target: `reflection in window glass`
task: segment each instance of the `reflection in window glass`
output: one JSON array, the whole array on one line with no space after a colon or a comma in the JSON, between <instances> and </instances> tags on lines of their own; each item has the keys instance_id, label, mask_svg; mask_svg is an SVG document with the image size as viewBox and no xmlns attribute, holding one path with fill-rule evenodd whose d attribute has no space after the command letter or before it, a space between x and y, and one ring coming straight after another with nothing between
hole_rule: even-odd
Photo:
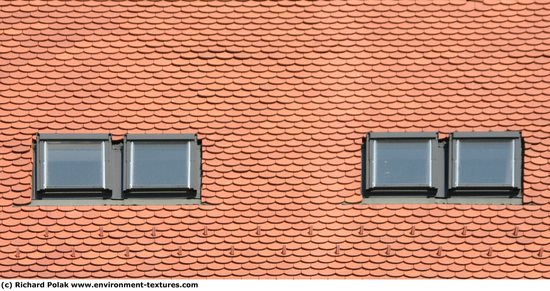
<instances>
[{"instance_id":1,"label":"reflection in window glass","mask_svg":"<svg viewBox=\"0 0 550 291\"><path fill-rule=\"evenodd\" d=\"M454 166L455 180L455 186L480 185L509 185L513 186L514 176L514 140L484 139L464 139L456 141L456 158Z\"/></svg>"},{"instance_id":2,"label":"reflection in window glass","mask_svg":"<svg viewBox=\"0 0 550 291\"><path fill-rule=\"evenodd\" d=\"M140 141L138 142L130 142L130 188L148 187L189 187L189 179L190 157L189 142L183 141L168 141L158 142Z\"/></svg>"},{"instance_id":3,"label":"reflection in window glass","mask_svg":"<svg viewBox=\"0 0 550 291\"><path fill-rule=\"evenodd\" d=\"M43 170L44 174L43 185L44 188L79 188L84 187L105 188L105 167L104 163L105 159L104 142L92 142L76 141L72 142L66 141L61 142L53 141L44 141L44 157Z\"/></svg>"},{"instance_id":4,"label":"reflection in window glass","mask_svg":"<svg viewBox=\"0 0 550 291\"><path fill-rule=\"evenodd\" d=\"M373 178L373 186L431 186L431 149L429 140L414 140L410 139L404 140L382 139L373 141L373 148L374 152L373 163Z\"/></svg>"}]
</instances>

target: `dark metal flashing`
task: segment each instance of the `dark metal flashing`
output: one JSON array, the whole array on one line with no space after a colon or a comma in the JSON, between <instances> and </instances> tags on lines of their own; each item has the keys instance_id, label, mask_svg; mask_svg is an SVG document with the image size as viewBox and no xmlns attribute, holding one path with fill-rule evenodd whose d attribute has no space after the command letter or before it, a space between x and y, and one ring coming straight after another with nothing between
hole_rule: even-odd
<instances>
[{"instance_id":1,"label":"dark metal flashing","mask_svg":"<svg viewBox=\"0 0 550 291\"><path fill-rule=\"evenodd\" d=\"M37 200L46 199L64 199L71 198L75 196L88 199L92 199L96 198L101 199L109 199L111 196L111 191L107 189L95 188L97 189L84 189L86 188L79 189L75 188L73 189L55 189L41 190L36 193L37 197Z\"/></svg>"},{"instance_id":2,"label":"dark metal flashing","mask_svg":"<svg viewBox=\"0 0 550 291\"><path fill-rule=\"evenodd\" d=\"M38 173L37 175L38 164L40 163L41 159L38 152L39 137L38 133L36 136L36 140L33 140L32 143L33 163L31 184L32 194L32 199L33 201L38 198L37 192L38 184L38 177L37 179Z\"/></svg>"},{"instance_id":3,"label":"dark metal flashing","mask_svg":"<svg viewBox=\"0 0 550 291\"><path fill-rule=\"evenodd\" d=\"M371 147L371 143L370 141L371 139L369 134L367 134L364 143L364 152L365 150L364 159L364 163L363 167L364 175L364 188L363 195L368 195L367 193L368 189L372 183L371 184L370 171L370 167L373 154L372 151Z\"/></svg>"},{"instance_id":4,"label":"dark metal flashing","mask_svg":"<svg viewBox=\"0 0 550 291\"><path fill-rule=\"evenodd\" d=\"M521 132L517 131L505 131L501 132L455 132L450 135L454 138L484 138L482 139L489 138L521 138Z\"/></svg>"},{"instance_id":5,"label":"dark metal flashing","mask_svg":"<svg viewBox=\"0 0 550 291\"><path fill-rule=\"evenodd\" d=\"M495 197L487 196L465 197L451 197L444 199L439 199L435 197L415 197L393 196L374 196L362 199L362 204L451 204L474 205L521 205L522 201L521 197Z\"/></svg>"},{"instance_id":6,"label":"dark metal flashing","mask_svg":"<svg viewBox=\"0 0 550 291\"><path fill-rule=\"evenodd\" d=\"M72 198L44 199L38 200L34 200L29 204L23 206L113 206L120 205L124 206L141 205L196 205L201 204L201 199L195 198L191 199L181 198L168 198L165 197L161 198L129 198L122 200L115 200L96 198L88 198L84 199Z\"/></svg>"},{"instance_id":7,"label":"dark metal flashing","mask_svg":"<svg viewBox=\"0 0 550 291\"><path fill-rule=\"evenodd\" d=\"M367 195L367 183L368 185L367 176L367 160L369 160L367 157L367 138L363 138L363 142L361 146L361 193L363 196Z\"/></svg>"},{"instance_id":8,"label":"dark metal flashing","mask_svg":"<svg viewBox=\"0 0 550 291\"><path fill-rule=\"evenodd\" d=\"M194 186L196 191L196 197L200 199L201 198L202 190L202 142L201 140L197 140L195 144L194 142L195 148L195 153L191 155L192 157L191 164L193 168L191 179L191 180L195 182L195 183L191 185Z\"/></svg>"},{"instance_id":9,"label":"dark metal flashing","mask_svg":"<svg viewBox=\"0 0 550 291\"><path fill-rule=\"evenodd\" d=\"M424 138L431 139L437 139L437 132L371 132L367 134L368 138L373 139L389 139L393 138L400 139L409 139L407 138L418 139Z\"/></svg>"},{"instance_id":10,"label":"dark metal flashing","mask_svg":"<svg viewBox=\"0 0 550 291\"><path fill-rule=\"evenodd\" d=\"M149 140L153 141L158 140L164 141L175 140L189 140L196 141L197 139L197 135L195 134L126 134L125 137L126 140L130 140L134 141L141 140Z\"/></svg>"},{"instance_id":11,"label":"dark metal flashing","mask_svg":"<svg viewBox=\"0 0 550 291\"><path fill-rule=\"evenodd\" d=\"M111 198L117 200L123 199L122 190L122 146L124 146L120 143L115 144L117 145L112 145L111 150L111 158L112 156L111 162L112 172L111 176L112 190L112 194Z\"/></svg>"},{"instance_id":12,"label":"dark metal flashing","mask_svg":"<svg viewBox=\"0 0 550 291\"><path fill-rule=\"evenodd\" d=\"M110 140L111 136L112 135L107 133L105 134L60 134L42 133L38 133L37 135L37 139L46 140L60 140L64 141L81 140L106 140L104 141Z\"/></svg>"},{"instance_id":13,"label":"dark metal flashing","mask_svg":"<svg viewBox=\"0 0 550 291\"><path fill-rule=\"evenodd\" d=\"M446 198L447 194L446 192L448 188L446 184L447 182L445 178L446 177L445 172L446 169L445 164L447 160L446 157L446 153L447 141L444 140L437 142L436 141L435 150L433 153L432 160L432 173L433 185L436 189L435 198Z\"/></svg>"}]
</instances>

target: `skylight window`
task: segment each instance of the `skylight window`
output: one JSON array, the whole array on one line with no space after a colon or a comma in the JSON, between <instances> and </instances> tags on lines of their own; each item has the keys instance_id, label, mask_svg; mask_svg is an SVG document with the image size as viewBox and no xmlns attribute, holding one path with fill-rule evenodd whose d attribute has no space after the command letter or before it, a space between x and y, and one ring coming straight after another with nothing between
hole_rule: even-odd
<instances>
[{"instance_id":1,"label":"skylight window","mask_svg":"<svg viewBox=\"0 0 550 291\"><path fill-rule=\"evenodd\" d=\"M521 137L518 132L493 132L485 133L480 132L476 133L454 133L451 137L451 153L452 161L450 170L451 174L450 176L452 188L456 190L478 189L479 190L496 190L500 188L519 189L521 186L521 168L522 160Z\"/></svg>"},{"instance_id":2,"label":"skylight window","mask_svg":"<svg viewBox=\"0 0 550 291\"><path fill-rule=\"evenodd\" d=\"M429 194L435 191L434 180L434 161L437 144L437 137L436 133L370 133L367 137L367 151L366 156L368 160L366 172L366 176L368 181L366 186L368 193L384 193L407 190L411 190L410 194L417 193Z\"/></svg>"},{"instance_id":3,"label":"skylight window","mask_svg":"<svg viewBox=\"0 0 550 291\"><path fill-rule=\"evenodd\" d=\"M97 195L102 196L111 191L109 183L109 178L110 146L111 142L110 135L106 134L78 135L58 134L45 134L37 136L37 154L38 160L35 166L35 182L37 193L36 197L43 197L51 195L61 195L71 193L77 193L89 195Z\"/></svg>"},{"instance_id":4,"label":"skylight window","mask_svg":"<svg viewBox=\"0 0 550 291\"><path fill-rule=\"evenodd\" d=\"M130 152L129 163L129 184L130 188L151 187L176 187L185 188L190 186L190 164L191 160L189 146L189 141L166 141L162 142L140 141L132 141L128 143Z\"/></svg>"},{"instance_id":5,"label":"skylight window","mask_svg":"<svg viewBox=\"0 0 550 291\"><path fill-rule=\"evenodd\" d=\"M375 139L372 144L373 148L372 170L371 173L373 187L398 186L430 186L432 169L431 164L431 141L427 139L411 139L407 140L393 139Z\"/></svg>"},{"instance_id":6,"label":"skylight window","mask_svg":"<svg viewBox=\"0 0 550 291\"><path fill-rule=\"evenodd\" d=\"M86 187L105 188L105 141L43 141L43 148L44 157L42 166L44 175L43 184L43 188L79 188Z\"/></svg>"},{"instance_id":7,"label":"skylight window","mask_svg":"<svg viewBox=\"0 0 550 291\"><path fill-rule=\"evenodd\" d=\"M125 180L124 194L130 196L143 193L172 194L176 195L194 193L200 186L200 150L197 142L196 135L160 135L128 134L125 138L124 154L125 158L124 174Z\"/></svg>"},{"instance_id":8,"label":"skylight window","mask_svg":"<svg viewBox=\"0 0 550 291\"><path fill-rule=\"evenodd\" d=\"M499 140L480 139L476 140L456 140L456 159L454 163L455 181L454 186L477 185L505 185L514 186L514 142L511 140Z\"/></svg>"}]
</instances>

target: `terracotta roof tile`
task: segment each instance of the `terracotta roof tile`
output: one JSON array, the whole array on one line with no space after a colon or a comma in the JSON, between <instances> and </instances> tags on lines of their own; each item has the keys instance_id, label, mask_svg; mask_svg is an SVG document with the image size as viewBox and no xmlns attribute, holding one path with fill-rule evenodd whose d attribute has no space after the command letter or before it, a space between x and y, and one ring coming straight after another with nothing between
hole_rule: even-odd
<instances>
[{"instance_id":1,"label":"terracotta roof tile","mask_svg":"<svg viewBox=\"0 0 550 291\"><path fill-rule=\"evenodd\" d=\"M8 228L0 240L0 278L136 278L147 277L316 278L336 277L425 278L547 278L548 210L548 150L550 143L548 124L547 60L544 56L545 7L534 0L526 0L512 4L490 0L483 3L381 4L370 6L354 1L289 4L282 2L162 2L139 6L121 3L91 2L84 6L52 2L40 5L40 15L23 18L20 12L38 10L37 3L19 7L15 2L1 8L7 20L0 23L2 44L0 105L0 172L7 174L0 182L0 222ZM31 200L32 136L37 132L111 132L116 139L128 132L178 133L196 131L203 142L203 201L212 206L130 207L24 207ZM386 131L394 128L404 131L434 130L447 134L454 131L521 130L525 140L524 203L532 205L492 207L460 205L339 205L360 202L361 158L359 153L362 136L370 131ZM194 223L179 223L191 217Z\"/></svg>"}]
</instances>

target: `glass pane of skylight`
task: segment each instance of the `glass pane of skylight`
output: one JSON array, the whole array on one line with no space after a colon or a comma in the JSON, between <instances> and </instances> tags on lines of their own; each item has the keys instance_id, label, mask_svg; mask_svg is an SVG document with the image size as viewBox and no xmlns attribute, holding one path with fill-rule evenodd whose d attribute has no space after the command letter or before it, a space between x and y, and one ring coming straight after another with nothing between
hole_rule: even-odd
<instances>
[{"instance_id":1,"label":"glass pane of skylight","mask_svg":"<svg viewBox=\"0 0 550 291\"><path fill-rule=\"evenodd\" d=\"M429 140L418 140L408 139L406 140L384 139L373 141L373 149L374 151L372 173L373 186L427 186L431 185L431 145Z\"/></svg>"},{"instance_id":2,"label":"glass pane of skylight","mask_svg":"<svg viewBox=\"0 0 550 291\"><path fill-rule=\"evenodd\" d=\"M76 141L44 141L44 161L43 165L44 177L44 181L43 186L53 188L105 188L105 183L104 174L105 170L104 161L104 143L98 141L94 142Z\"/></svg>"},{"instance_id":3,"label":"glass pane of skylight","mask_svg":"<svg viewBox=\"0 0 550 291\"><path fill-rule=\"evenodd\" d=\"M456 141L456 147L457 155L455 163L455 186L482 185L513 185L514 175L514 140L484 139L464 139Z\"/></svg>"},{"instance_id":4,"label":"glass pane of skylight","mask_svg":"<svg viewBox=\"0 0 550 291\"><path fill-rule=\"evenodd\" d=\"M138 142L130 142L130 188L143 187L147 188L162 187L172 187L176 188L189 187L189 179L190 157L189 142L183 141L166 141L158 142L140 141Z\"/></svg>"}]
</instances>

